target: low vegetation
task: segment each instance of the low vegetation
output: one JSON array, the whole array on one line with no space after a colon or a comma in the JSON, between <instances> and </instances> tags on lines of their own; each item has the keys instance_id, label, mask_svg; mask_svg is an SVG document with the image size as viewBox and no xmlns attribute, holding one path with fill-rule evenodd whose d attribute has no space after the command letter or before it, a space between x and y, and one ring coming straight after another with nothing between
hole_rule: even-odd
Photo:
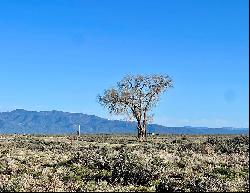
<instances>
[{"instance_id":1,"label":"low vegetation","mask_svg":"<svg viewBox=\"0 0 250 193\"><path fill-rule=\"evenodd\" d=\"M65 136L38 136L2 135L0 138L0 191L4 192L9 191L34 191L38 192L47 191L68 191L72 192L77 191L106 191L146 192L151 191L162 192L162 191L177 192L189 192L234 191L238 192L243 191L249 191L249 136L183 136L179 135L157 136L158 137L150 136L147 142L138 143L136 137L130 136L96 135L83 136L77 139Z\"/></svg>"}]
</instances>

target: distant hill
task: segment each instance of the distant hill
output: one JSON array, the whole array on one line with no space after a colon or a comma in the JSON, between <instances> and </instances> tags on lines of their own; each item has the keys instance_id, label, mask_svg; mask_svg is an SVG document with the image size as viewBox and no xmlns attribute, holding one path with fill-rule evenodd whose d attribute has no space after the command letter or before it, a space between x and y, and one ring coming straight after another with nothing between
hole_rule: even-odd
<instances>
[{"instance_id":1,"label":"distant hill","mask_svg":"<svg viewBox=\"0 0 250 193\"><path fill-rule=\"evenodd\" d=\"M42 111L38 112L34 111L27 111L22 109L18 109L10 112L4 112L0 113L0 133L5 134L11 134L15 133L22 134L70 134L75 132L79 123L81 126L81 132L84 134L91 134L104 133L108 134L137 133L136 126L136 122L129 122L114 120L110 120L102 118L92 115L88 115L80 113L72 113L57 111ZM155 124L151 124L148 128L149 132L152 132L162 134L248 134L249 130L248 128L217 128L195 127L167 127Z\"/></svg>"}]
</instances>

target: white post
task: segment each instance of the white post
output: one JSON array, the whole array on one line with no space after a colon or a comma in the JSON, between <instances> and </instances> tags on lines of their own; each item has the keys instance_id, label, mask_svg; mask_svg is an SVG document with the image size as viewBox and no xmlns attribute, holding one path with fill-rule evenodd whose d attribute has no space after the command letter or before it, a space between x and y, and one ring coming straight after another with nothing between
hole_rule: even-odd
<instances>
[{"instance_id":1,"label":"white post","mask_svg":"<svg viewBox=\"0 0 250 193\"><path fill-rule=\"evenodd\" d=\"M79 128L78 132L79 138L81 134L81 126L79 124Z\"/></svg>"}]
</instances>

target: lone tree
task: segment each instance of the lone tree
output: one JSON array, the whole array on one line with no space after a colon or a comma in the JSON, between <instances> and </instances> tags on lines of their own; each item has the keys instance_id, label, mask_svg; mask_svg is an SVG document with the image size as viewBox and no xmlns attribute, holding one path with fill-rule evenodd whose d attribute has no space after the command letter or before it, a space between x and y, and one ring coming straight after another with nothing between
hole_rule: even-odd
<instances>
[{"instance_id":1,"label":"lone tree","mask_svg":"<svg viewBox=\"0 0 250 193\"><path fill-rule=\"evenodd\" d=\"M120 115L126 115L133 119L137 120L138 138L141 142L142 141L146 140L147 130L147 125L152 116L148 115L148 113L155 106L159 99L160 94L166 91L168 88L173 87L172 83L172 79L168 76L162 75L145 75L147 76L139 75L129 75L124 77L121 81L117 83L117 88L113 88L105 90L103 95L98 95L98 102L103 106L107 108L111 114Z\"/></svg>"}]
</instances>

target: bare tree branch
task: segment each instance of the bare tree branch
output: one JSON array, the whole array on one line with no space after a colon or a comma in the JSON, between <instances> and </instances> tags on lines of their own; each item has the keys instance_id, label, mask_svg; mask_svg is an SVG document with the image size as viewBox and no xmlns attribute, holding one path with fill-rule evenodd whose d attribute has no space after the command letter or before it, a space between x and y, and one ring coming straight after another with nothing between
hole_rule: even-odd
<instances>
[{"instance_id":1,"label":"bare tree branch","mask_svg":"<svg viewBox=\"0 0 250 193\"><path fill-rule=\"evenodd\" d=\"M146 127L148 122L151 117L147 115L152 109L156 104L159 100L160 95L166 91L169 88L173 87L172 80L169 76L159 75L145 75L147 76L139 75L129 75L124 77L121 81L117 83L117 88L112 88L104 91L103 96L99 95L98 98L99 103L108 109L110 113L115 115L124 114L134 118L138 123L138 137L141 139L145 139L146 135Z\"/></svg>"}]
</instances>

